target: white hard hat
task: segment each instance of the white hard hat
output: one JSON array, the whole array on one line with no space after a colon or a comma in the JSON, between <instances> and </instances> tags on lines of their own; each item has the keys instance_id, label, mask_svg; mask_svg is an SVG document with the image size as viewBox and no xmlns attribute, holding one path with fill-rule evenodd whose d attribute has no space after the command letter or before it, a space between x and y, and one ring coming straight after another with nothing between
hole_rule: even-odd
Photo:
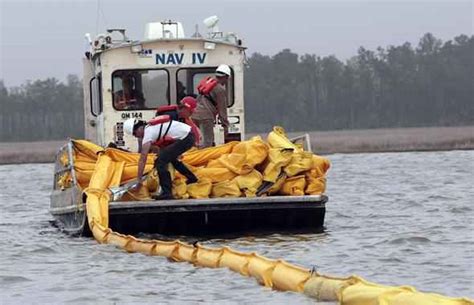
<instances>
[{"instance_id":1,"label":"white hard hat","mask_svg":"<svg viewBox=\"0 0 474 305\"><path fill-rule=\"evenodd\" d=\"M219 65L215 72L217 76L231 76L231 70L229 66L224 64L220 64L222 65Z\"/></svg>"},{"instance_id":2,"label":"white hard hat","mask_svg":"<svg viewBox=\"0 0 474 305\"><path fill-rule=\"evenodd\" d=\"M124 132L130 135L133 135L133 133L135 125L138 121L138 120L134 118L129 118L131 119L128 119L124 122L123 127Z\"/></svg>"}]
</instances>

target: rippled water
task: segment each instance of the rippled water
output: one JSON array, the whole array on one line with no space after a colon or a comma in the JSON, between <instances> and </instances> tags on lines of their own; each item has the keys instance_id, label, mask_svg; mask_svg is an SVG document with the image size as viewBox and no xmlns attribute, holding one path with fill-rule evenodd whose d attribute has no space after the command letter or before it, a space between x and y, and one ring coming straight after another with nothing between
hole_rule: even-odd
<instances>
[{"instance_id":1,"label":"rippled water","mask_svg":"<svg viewBox=\"0 0 474 305\"><path fill-rule=\"evenodd\" d=\"M445 152L395 153L331 155L332 167L329 176L326 231L322 234L254 236L248 236L231 240L209 240L203 242L210 246L227 245L242 251L254 251L271 258L280 258L307 267L316 266L320 272L342 276L356 274L378 283L393 285L412 285L422 291L430 291L452 296L474 296L474 187L474 150ZM301 294L278 292L259 286L254 279L244 277L225 269L210 269L198 268L186 263L172 263L163 258L126 253L111 246L100 245L90 238L73 238L65 235L50 225L51 216L48 212L53 165L49 164L0 165L0 207L0 303L10 304L53 303L79 304L90 303L173 303L177 302L206 303L287 303L312 304L313 300Z\"/></svg>"}]
</instances>

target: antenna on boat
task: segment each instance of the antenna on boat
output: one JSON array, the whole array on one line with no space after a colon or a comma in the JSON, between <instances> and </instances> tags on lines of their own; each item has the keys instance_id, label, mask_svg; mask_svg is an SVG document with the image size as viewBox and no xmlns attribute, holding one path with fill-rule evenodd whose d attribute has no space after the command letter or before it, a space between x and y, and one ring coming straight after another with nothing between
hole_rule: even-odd
<instances>
[{"instance_id":1,"label":"antenna on boat","mask_svg":"<svg viewBox=\"0 0 474 305\"><path fill-rule=\"evenodd\" d=\"M100 2L100 0L97 0L96 20L96 35L99 35L99 24L100 18L101 16L104 22L104 26L105 24L106 28L108 23L104 12L102 9Z\"/></svg>"},{"instance_id":2,"label":"antenna on boat","mask_svg":"<svg viewBox=\"0 0 474 305\"><path fill-rule=\"evenodd\" d=\"M98 30L99 24L99 14L100 4L100 0L97 0L97 4L96 17L96 35L98 35L98 34L99 28Z\"/></svg>"},{"instance_id":3,"label":"antenna on boat","mask_svg":"<svg viewBox=\"0 0 474 305\"><path fill-rule=\"evenodd\" d=\"M202 36L199 32L199 27L197 23L195 26L195 33L190 37L197 38L201 38Z\"/></svg>"}]
</instances>

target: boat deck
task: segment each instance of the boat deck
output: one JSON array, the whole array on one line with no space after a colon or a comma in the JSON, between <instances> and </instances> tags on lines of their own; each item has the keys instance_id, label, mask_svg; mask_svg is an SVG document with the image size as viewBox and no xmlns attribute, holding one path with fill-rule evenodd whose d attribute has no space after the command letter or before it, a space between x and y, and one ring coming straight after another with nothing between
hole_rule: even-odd
<instances>
[{"instance_id":1,"label":"boat deck","mask_svg":"<svg viewBox=\"0 0 474 305\"><path fill-rule=\"evenodd\" d=\"M299 207L303 207L307 204L313 204L327 201L327 197L323 195L306 195L304 196L280 196L258 197L219 198L191 199L157 200L135 201L118 201L109 203L109 208L111 213L115 210L152 208L158 208L163 211L165 211L169 208L177 212L193 211L200 210L209 210L222 209L223 206L234 209L258 209L262 208L262 204L268 205L268 208L279 208L283 204L289 204L293 207L294 204L300 204Z\"/></svg>"}]
</instances>

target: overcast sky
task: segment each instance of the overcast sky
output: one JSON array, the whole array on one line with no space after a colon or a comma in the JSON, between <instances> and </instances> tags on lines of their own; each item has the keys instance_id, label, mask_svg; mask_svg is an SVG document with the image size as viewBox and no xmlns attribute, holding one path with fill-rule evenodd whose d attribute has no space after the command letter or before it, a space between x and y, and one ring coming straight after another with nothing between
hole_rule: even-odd
<instances>
[{"instance_id":1,"label":"overcast sky","mask_svg":"<svg viewBox=\"0 0 474 305\"><path fill-rule=\"evenodd\" d=\"M202 19L212 15L219 15L221 31L236 32L244 41L249 55L254 52L272 55L287 47L300 54L309 53L325 56L332 54L343 60L355 55L359 46L374 49L379 46L399 45L407 41L415 45L424 33L430 32L444 41L461 34L473 35L473 1L436 1L432 0L404 1L371 1L349 0L342 1L300 0L259 1L168 0L116 0L50 1L0 0L1 44L0 77L8 87L19 85L28 79L33 80L40 78L53 77L63 80L67 74L81 74L81 58L83 54L84 34L102 32L107 28L118 27L126 28L130 38L135 40L142 39L146 22L174 19L183 23L187 37L194 33L194 24L198 24L203 34Z\"/></svg>"}]
</instances>

